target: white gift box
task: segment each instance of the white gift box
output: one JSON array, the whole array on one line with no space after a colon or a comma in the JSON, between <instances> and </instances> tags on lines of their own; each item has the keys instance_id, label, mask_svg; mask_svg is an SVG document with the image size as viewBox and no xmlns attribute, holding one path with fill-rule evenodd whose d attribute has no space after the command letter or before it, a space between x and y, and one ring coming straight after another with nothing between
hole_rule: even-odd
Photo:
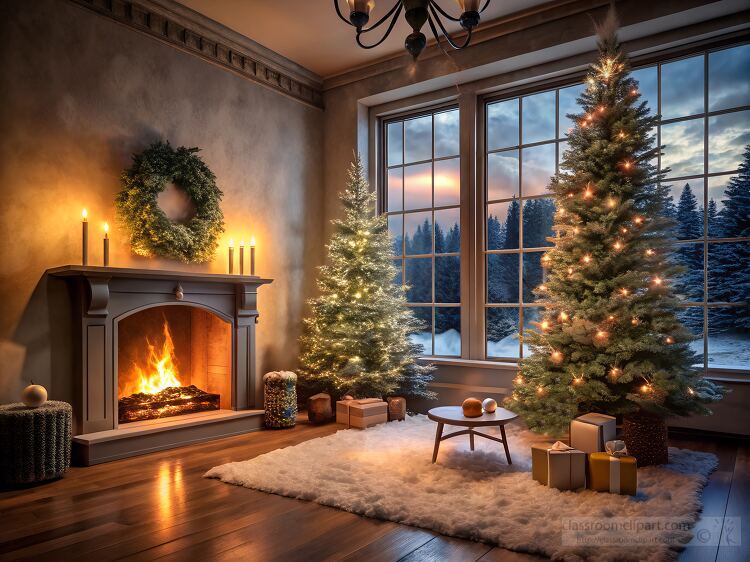
<instances>
[{"instance_id":1,"label":"white gift box","mask_svg":"<svg viewBox=\"0 0 750 562\"><path fill-rule=\"evenodd\" d=\"M608 415L596 413L587 413L571 421L570 426L570 445L576 449L589 453L605 451L605 443L615 439L616 435L616 418Z\"/></svg>"}]
</instances>

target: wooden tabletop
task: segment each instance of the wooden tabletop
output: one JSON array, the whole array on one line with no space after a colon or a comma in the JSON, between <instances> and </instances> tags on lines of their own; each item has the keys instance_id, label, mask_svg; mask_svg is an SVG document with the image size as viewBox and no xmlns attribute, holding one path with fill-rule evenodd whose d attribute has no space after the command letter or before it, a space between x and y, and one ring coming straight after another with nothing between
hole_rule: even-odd
<instances>
[{"instance_id":1,"label":"wooden tabletop","mask_svg":"<svg viewBox=\"0 0 750 562\"><path fill-rule=\"evenodd\" d=\"M428 413L428 418L435 421L454 426L473 427L491 426L504 425L518 417L515 413L500 407L493 413L484 413L480 416L476 417L465 417L461 406L443 406L430 409Z\"/></svg>"}]
</instances>

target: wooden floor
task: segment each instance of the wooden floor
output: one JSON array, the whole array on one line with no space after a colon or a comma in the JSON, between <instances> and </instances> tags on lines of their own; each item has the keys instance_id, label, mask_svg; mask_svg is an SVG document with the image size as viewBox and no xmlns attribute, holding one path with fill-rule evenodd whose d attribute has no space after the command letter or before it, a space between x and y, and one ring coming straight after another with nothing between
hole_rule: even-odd
<instances>
[{"instance_id":1,"label":"wooden floor","mask_svg":"<svg viewBox=\"0 0 750 562\"><path fill-rule=\"evenodd\" d=\"M0 560L150 560L158 558L178 560L342 560L389 561L393 560L530 561L538 558L478 543L441 536L431 531L367 518L323 506L228 485L201 477L206 470L221 463L243 460L285 446L332 433L341 427L333 424L313 428L305 423L289 430L260 432L86 468L72 468L62 480L26 489L0 491ZM746 442L673 438L673 445L716 452L721 462L704 493L705 516L747 516L750 502L750 448ZM745 517L742 547L690 547L683 552L681 560L693 562L750 560L750 517Z\"/></svg>"}]
</instances>

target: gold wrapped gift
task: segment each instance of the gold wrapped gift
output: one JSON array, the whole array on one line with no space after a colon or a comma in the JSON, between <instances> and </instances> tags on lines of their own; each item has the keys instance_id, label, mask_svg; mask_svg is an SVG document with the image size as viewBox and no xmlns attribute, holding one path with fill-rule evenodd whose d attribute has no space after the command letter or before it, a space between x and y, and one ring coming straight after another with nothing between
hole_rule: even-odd
<instances>
[{"instance_id":1,"label":"gold wrapped gift","mask_svg":"<svg viewBox=\"0 0 750 562\"><path fill-rule=\"evenodd\" d=\"M558 442L554 444L538 444L532 445L532 477L542 484L562 490L575 490L586 486L586 453L572 448Z\"/></svg>"},{"instance_id":2,"label":"gold wrapped gift","mask_svg":"<svg viewBox=\"0 0 750 562\"><path fill-rule=\"evenodd\" d=\"M595 452L588 455L589 468L588 473L588 488L600 492L607 492L625 495L636 495L637 487L637 465L635 457L629 456L613 456L606 452Z\"/></svg>"}]
</instances>

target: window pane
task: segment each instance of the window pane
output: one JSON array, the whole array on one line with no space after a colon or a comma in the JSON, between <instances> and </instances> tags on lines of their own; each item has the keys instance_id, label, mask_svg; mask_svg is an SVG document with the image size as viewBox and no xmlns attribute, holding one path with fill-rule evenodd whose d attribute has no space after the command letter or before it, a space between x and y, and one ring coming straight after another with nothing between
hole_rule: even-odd
<instances>
[{"instance_id":1,"label":"window pane","mask_svg":"<svg viewBox=\"0 0 750 562\"><path fill-rule=\"evenodd\" d=\"M702 179L691 179L684 182L677 182L671 186L671 207L667 212L676 221L675 236L679 239L697 239L703 237L704 227L704 213L703 209L704 193L704 183Z\"/></svg>"},{"instance_id":2,"label":"window pane","mask_svg":"<svg viewBox=\"0 0 750 562\"><path fill-rule=\"evenodd\" d=\"M665 64L661 68L662 106L661 110L663 119L668 119L696 114L704 111L704 55L693 57Z\"/></svg>"},{"instance_id":3,"label":"window pane","mask_svg":"<svg viewBox=\"0 0 750 562\"><path fill-rule=\"evenodd\" d=\"M388 211L400 211L403 207L403 169L399 167L400 168L389 169L387 175L387 181L388 193L387 197Z\"/></svg>"},{"instance_id":4,"label":"window pane","mask_svg":"<svg viewBox=\"0 0 750 562\"><path fill-rule=\"evenodd\" d=\"M736 47L715 52L709 54L709 93L709 111L721 110L750 104L750 45L743 45Z\"/></svg>"},{"instance_id":5,"label":"window pane","mask_svg":"<svg viewBox=\"0 0 750 562\"><path fill-rule=\"evenodd\" d=\"M708 309L708 367L713 368L750 369L750 331L747 320L749 310L745 308L725 307Z\"/></svg>"},{"instance_id":6,"label":"window pane","mask_svg":"<svg viewBox=\"0 0 750 562\"><path fill-rule=\"evenodd\" d=\"M524 144L548 140L555 138L556 95L555 91L550 91L524 97L522 101L522 141Z\"/></svg>"},{"instance_id":7,"label":"window pane","mask_svg":"<svg viewBox=\"0 0 750 562\"><path fill-rule=\"evenodd\" d=\"M555 144L548 144L522 149L522 193L523 197L546 194L551 177L555 174L556 152Z\"/></svg>"},{"instance_id":8,"label":"window pane","mask_svg":"<svg viewBox=\"0 0 750 562\"><path fill-rule=\"evenodd\" d=\"M412 307L411 309L414 314L423 324L423 329L419 332L415 333L410 336L411 341L420 345L423 347L422 355L432 355L432 307Z\"/></svg>"},{"instance_id":9,"label":"window pane","mask_svg":"<svg viewBox=\"0 0 750 562\"><path fill-rule=\"evenodd\" d=\"M460 208L454 208L435 211L435 253L448 253L460 251Z\"/></svg>"},{"instance_id":10,"label":"window pane","mask_svg":"<svg viewBox=\"0 0 750 562\"><path fill-rule=\"evenodd\" d=\"M389 166L402 164L403 152L403 125L401 121L397 123L391 123L387 125L387 145L388 153L387 162Z\"/></svg>"},{"instance_id":11,"label":"window pane","mask_svg":"<svg viewBox=\"0 0 750 562\"><path fill-rule=\"evenodd\" d=\"M403 281L402 260L398 259L399 260L393 260L394 267L396 268L396 273L393 280L394 284L398 285L402 285Z\"/></svg>"},{"instance_id":12,"label":"window pane","mask_svg":"<svg viewBox=\"0 0 750 562\"><path fill-rule=\"evenodd\" d=\"M430 163L408 166L404 168L404 207L406 210L432 207L432 167Z\"/></svg>"},{"instance_id":13,"label":"window pane","mask_svg":"<svg viewBox=\"0 0 750 562\"><path fill-rule=\"evenodd\" d=\"M639 102L646 102L649 110L649 114L656 114L658 109L658 89L657 66L652 66L633 71L631 75L638 83L638 90L640 95Z\"/></svg>"},{"instance_id":14,"label":"window pane","mask_svg":"<svg viewBox=\"0 0 750 562\"><path fill-rule=\"evenodd\" d=\"M405 284L409 286L407 293L407 298L408 302L417 303L428 303L432 302L432 258L414 258L404 260L405 276Z\"/></svg>"},{"instance_id":15,"label":"window pane","mask_svg":"<svg viewBox=\"0 0 750 562\"><path fill-rule=\"evenodd\" d=\"M545 239L554 235L552 228L555 210L554 201L551 199L534 199L525 201L523 208L523 244L525 248L549 247L553 244Z\"/></svg>"},{"instance_id":16,"label":"window pane","mask_svg":"<svg viewBox=\"0 0 750 562\"><path fill-rule=\"evenodd\" d=\"M694 365L702 366L704 361L704 350L703 329L704 315L702 307L688 307L686 308L680 308L677 313L677 317L680 321L697 339L690 343L690 347L696 355L696 357Z\"/></svg>"},{"instance_id":17,"label":"window pane","mask_svg":"<svg viewBox=\"0 0 750 562\"><path fill-rule=\"evenodd\" d=\"M450 205L458 205L460 202L460 158L437 161L434 164L434 206L438 207Z\"/></svg>"},{"instance_id":18,"label":"window pane","mask_svg":"<svg viewBox=\"0 0 750 562\"><path fill-rule=\"evenodd\" d=\"M508 249L519 248L520 206L517 200L513 201L488 205L487 246L487 250Z\"/></svg>"},{"instance_id":19,"label":"window pane","mask_svg":"<svg viewBox=\"0 0 750 562\"><path fill-rule=\"evenodd\" d=\"M519 330L519 308L488 308L486 311L486 324L487 356L495 358L518 358L520 349L518 336Z\"/></svg>"},{"instance_id":20,"label":"window pane","mask_svg":"<svg viewBox=\"0 0 750 562\"><path fill-rule=\"evenodd\" d=\"M404 216L405 233L404 234L406 255L428 254L432 253L432 212L427 212L409 213Z\"/></svg>"},{"instance_id":21,"label":"window pane","mask_svg":"<svg viewBox=\"0 0 750 562\"><path fill-rule=\"evenodd\" d=\"M708 245L708 290L709 302L730 302L734 303L750 301L750 242L738 242L736 243L713 243ZM750 319L749 311L743 311L746 319ZM750 326L750 322L746 321Z\"/></svg>"},{"instance_id":22,"label":"window pane","mask_svg":"<svg viewBox=\"0 0 750 562\"><path fill-rule=\"evenodd\" d=\"M513 146L519 145L519 99L514 99L497 103L489 104L487 108L487 151Z\"/></svg>"},{"instance_id":23,"label":"window pane","mask_svg":"<svg viewBox=\"0 0 750 562\"><path fill-rule=\"evenodd\" d=\"M513 150L502 152L489 154L487 157L487 168L488 200L506 199L518 196L519 190L519 173L518 150Z\"/></svg>"},{"instance_id":24,"label":"window pane","mask_svg":"<svg viewBox=\"0 0 750 562\"><path fill-rule=\"evenodd\" d=\"M519 303L519 254L515 253L509 254L491 254L487 255L487 303Z\"/></svg>"},{"instance_id":25,"label":"window pane","mask_svg":"<svg viewBox=\"0 0 750 562\"><path fill-rule=\"evenodd\" d=\"M439 256L435 258L435 303L460 303L460 256Z\"/></svg>"},{"instance_id":26,"label":"window pane","mask_svg":"<svg viewBox=\"0 0 750 562\"><path fill-rule=\"evenodd\" d=\"M750 110L746 110L709 118L709 173L734 171L738 168L743 158L743 154L750 143Z\"/></svg>"},{"instance_id":27,"label":"window pane","mask_svg":"<svg viewBox=\"0 0 750 562\"><path fill-rule=\"evenodd\" d=\"M529 330L538 331L538 324L543 320L544 308L540 307L531 307L522 309L523 319L523 339L522 351L523 357L528 357L531 355L531 351L526 341L526 336Z\"/></svg>"},{"instance_id":28,"label":"window pane","mask_svg":"<svg viewBox=\"0 0 750 562\"><path fill-rule=\"evenodd\" d=\"M532 253L523 253L523 303L531 303L536 300L533 292L537 287L543 283L544 275L544 271L541 264L541 258L544 252L536 252Z\"/></svg>"},{"instance_id":29,"label":"window pane","mask_svg":"<svg viewBox=\"0 0 750 562\"><path fill-rule=\"evenodd\" d=\"M661 163L662 170L671 168L668 177L679 177L704 173L704 118L690 120L661 126L661 143L665 145Z\"/></svg>"},{"instance_id":30,"label":"window pane","mask_svg":"<svg viewBox=\"0 0 750 562\"><path fill-rule=\"evenodd\" d=\"M458 108L450 111L434 114L435 158L458 155L459 153L459 113Z\"/></svg>"},{"instance_id":31,"label":"window pane","mask_svg":"<svg viewBox=\"0 0 750 562\"><path fill-rule=\"evenodd\" d=\"M388 216L388 227L393 243L393 254L399 256L403 254L403 215L398 214Z\"/></svg>"},{"instance_id":32,"label":"window pane","mask_svg":"<svg viewBox=\"0 0 750 562\"><path fill-rule=\"evenodd\" d=\"M708 177L708 222L709 236L731 238L729 237L747 236L750 231L750 214L745 213L743 217L742 208L747 209L750 205L748 198L750 194L750 187L737 175Z\"/></svg>"},{"instance_id":33,"label":"window pane","mask_svg":"<svg viewBox=\"0 0 750 562\"><path fill-rule=\"evenodd\" d=\"M685 270L674 279L674 288L675 294L680 300L692 302L703 302L704 274L704 259L703 244L679 244L673 253L670 257L671 261L683 267Z\"/></svg>"},{"instance_id":34,"label":"window pane","mask_svg":"<svg viewBox=\"0 0 750 562\"><path fill-rule=\"evenodd\" d=\"M574 122L566 116L572 114L577 115L583 113L576 100L584 91L586 87L582 84L578 84L565 88L559 90L559 128L558 137L563 138L574 128Z\"/></svg>"},{"instance_id":35,"label":"window pane","mask_svg":"<svg viewBox=\"0 0 750 562\"><path fill-rule=\"evenodd\" d=\"M427 160L432 158L432 116L428 115L420 118L404 120L405 146L405 163Z\"/></svg>"},{"instance_id":36,"label":"window pane","mask_svg":"<svg viewBox=\"0 0 750 562\"><path fill-rule=\"evenodd\" d=\"M435 310L435 355L457 356L461 356L460 317L460 308L456 307L437 307Z\"/></svg>"}]
</instances>

